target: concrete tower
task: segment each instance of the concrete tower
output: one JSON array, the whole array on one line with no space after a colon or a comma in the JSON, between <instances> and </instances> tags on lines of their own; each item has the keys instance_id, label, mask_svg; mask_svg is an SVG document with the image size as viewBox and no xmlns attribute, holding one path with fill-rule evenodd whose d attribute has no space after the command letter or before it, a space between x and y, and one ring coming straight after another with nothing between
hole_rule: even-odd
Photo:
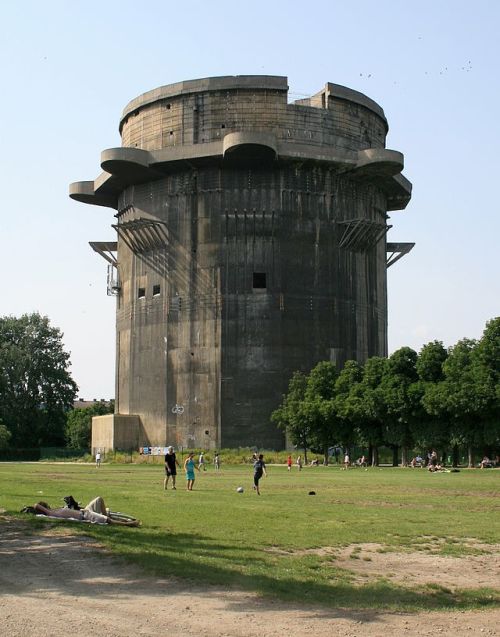
<instances>
[{"instance_id":1,"label":"concrete tower","mask_svg":"<svg viewBox=\"0 0 500 637\"><path fill-rule=\"evenodd\" d=\"M411 185L402 175L403 154L384 148L388 125L382 109L364 94L330 83L312 97L288 103L287 78L270 76L211 77L168 85L143 94L128 104L119 123L123 147L104 150L101 155L102 174L94 181L72 183L69 194L75 200L115 209L117 241L90 243L109 261L108 290L117 296L116 414L95 421L93 446L120 447L170 444L211 448L249 445L282 448L284 436L270 424L270 414L279 404L294 370L309 371L319 360L331 360L341 366L348 358L362 361L373 355L387 355L387 268L414 244L388 244L388 211L403 209L410 199Z\"/></svg>"}]
</instances>

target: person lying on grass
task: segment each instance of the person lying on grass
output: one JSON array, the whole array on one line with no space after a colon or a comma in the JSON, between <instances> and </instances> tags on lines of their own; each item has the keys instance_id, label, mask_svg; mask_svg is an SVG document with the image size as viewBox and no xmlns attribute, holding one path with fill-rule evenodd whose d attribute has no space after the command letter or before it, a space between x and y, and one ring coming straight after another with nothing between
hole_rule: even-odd
<instances>
[{"instance_id":1,"label":"person lying on grass","mask_svg":"<svg viewBox=\"0 0 500 637\"><path fill-rule=\"evenodd\" d=\"M135 519L115 519L106 507L102 497L97 497L82 509L78 510L67 508L61 508L51 509L45 502L37 502L34 506L35 513L55 518L68 519L73 519L98 524L115 524L127 526L136 527L140 525L140 521Z\"/></svg>"}]
</instances>

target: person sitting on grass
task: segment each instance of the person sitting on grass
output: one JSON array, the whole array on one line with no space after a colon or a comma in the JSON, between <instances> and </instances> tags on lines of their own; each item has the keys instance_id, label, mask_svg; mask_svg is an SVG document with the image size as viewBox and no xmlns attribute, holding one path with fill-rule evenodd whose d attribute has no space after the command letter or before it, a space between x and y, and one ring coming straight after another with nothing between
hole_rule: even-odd
<instances>
[{"instance_id":1,"label":"person sitting on grass","mask_svg":"<svg viewBox=\"0 0 500 637\"><path fill-rule=\"evenodd\" d=\"M429 465L428 467L428 471L431 472L438 472L443 470L443 466L441 464L437 463L436 465Z\"/></svg>"},{"instance_id":2,"label":"person sitting on grass","mask_svg":"<svg viewBox=\"0 0 500 637\"><path fill-rule=\"evenodd\" d=\"M440 461L439 463L438 457L436 451L432 451L430 457L428 466L428 470L431 472L437 472L442 471L444 470L444 466Z\"/></svg>"},{"instance_id":3,"label":"person sitting on grass","mask_svg":"<svg viewBox=\"0 0 500 637\"><path fill-rule=\"evenodd\" d=\"M68 519L72 519L80 521L84 521L96 524L114 524L133 527L140 526L140 521L135 519L114 519L107 508L102 497L96 497L83 509L77 510L69 508L61 508L51 509L47 503L43 502L39 502L34 505L35 513L55 518Z\"/></svg>"},{"instance_id":4,"label":"person sitting on grass","mask_svg":"<svg viewBox=\"0 0 500 637\"><path fill-rule=\"evenodd\" d=\"M493 464L490 459L486 456L484 456L482 460L479 464L479 468L483 469L485 468L489 468L493 466Z\"/></svg>"}]
</instances>

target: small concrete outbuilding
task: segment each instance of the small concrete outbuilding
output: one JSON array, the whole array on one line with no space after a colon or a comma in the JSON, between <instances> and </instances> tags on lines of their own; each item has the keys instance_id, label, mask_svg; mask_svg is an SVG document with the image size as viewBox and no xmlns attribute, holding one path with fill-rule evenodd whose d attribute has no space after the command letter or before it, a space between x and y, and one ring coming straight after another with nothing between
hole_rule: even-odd
<instances>
[{"instance_id":1,"label":"small concrete outbuilding","mask_svg":"<svg viewBox=\"0 0 500 637\"><path fill-rule=\"evenodd\" d=\"M282 449L284 436L270 422L270 414L279 404L294 370L308 371L320 360L330 360L341 366L348 358L363 361L372 355L387 355L387 268L414 245L387 242L388 212L403 209L410 200L411 185L402 174L403 154L385 148L388 125L381 107L362 93L330 83L314 96L289 103L287 78L271 76L210 77L164 86L139 96L126 106L119 124L123 146L101 152L102 173L93 181L72 183L69 196L78 201L113 208L116 241L90 243L108 262L108 292L117 298L116 415L95 418L92 446L108 449L170 444L178 446L213 448L253 445Z\"/></svg>"}]
</instances>

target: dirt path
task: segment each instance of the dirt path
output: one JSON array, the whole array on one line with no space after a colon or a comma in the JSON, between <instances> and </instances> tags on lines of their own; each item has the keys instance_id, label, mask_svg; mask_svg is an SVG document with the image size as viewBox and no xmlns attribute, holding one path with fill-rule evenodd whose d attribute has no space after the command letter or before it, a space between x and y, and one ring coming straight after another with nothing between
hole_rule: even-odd
<instances>
[{"instance_id":1,"label":"dirt path","mask_svg":"<svg viewBox=\"0 0 500 637\"><path fill-rule=\"evenodd\" d=\"M309 608L261 599L251 593L198 586L192 587L178 581L148 577L100 552L92 540L72 536L69 529L67 536L49 532L29 536L20 523L3 521L0 526L0 632L7 637L49 637L103 635L107 637L156 636L166 633L181 637L272 637L293 631L294 635L326 634L330 635L384 637L407 635L499 635L500 611L405 614Z\"/></svg>"}]
</instances>

